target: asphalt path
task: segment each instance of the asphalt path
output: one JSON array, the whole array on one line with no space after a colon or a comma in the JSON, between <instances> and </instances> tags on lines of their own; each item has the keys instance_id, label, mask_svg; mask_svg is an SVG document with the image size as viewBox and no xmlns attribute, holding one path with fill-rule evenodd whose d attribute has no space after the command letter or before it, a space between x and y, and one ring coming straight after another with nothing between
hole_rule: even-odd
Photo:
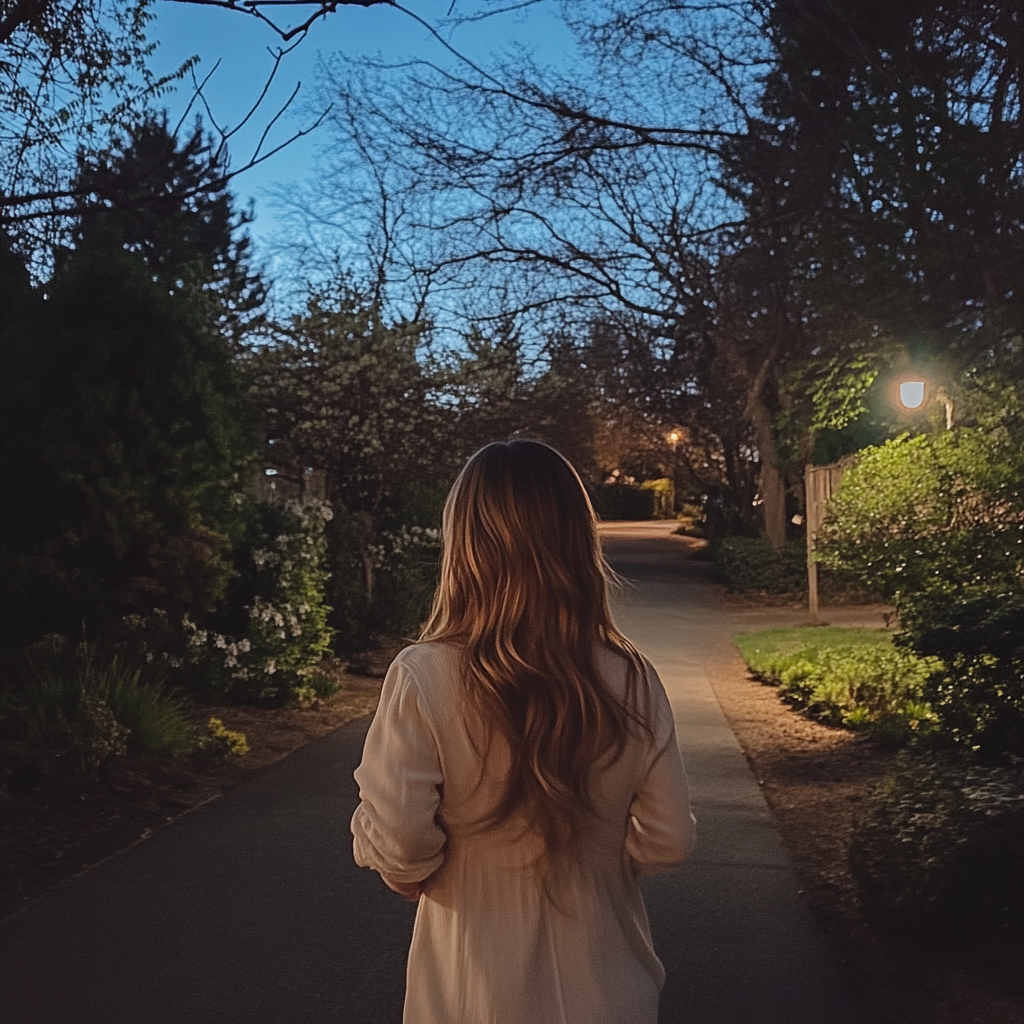
<instances>
[{"instance_id":1,"label":"asphalt path","mask_svg":"<svg viewBox=\"0 0 1024 1024\"><path fill-rule=\"evenodd\" d=\"M365 717L307 746L139 843L58 887L32 905L0 923L0 1019L8 1024L300 1024L396 1024L401 1020L405 963L415 909L352 863L348 823L358 797L352 777L370 719ZM674 706L680 740L694 793L700 839L693 859L681 869L643 883L657 949L669 973L660 1013L663 1024L845 1024L856 1020L825 943L807 911L769 811L708 683L709 674L736 657L730 638L740 629L797 623L800 612L738 610L721 603L703 565L687 558L684 544L663 524L611 524L603 529L609 558L628 583L615 602L618 621L658 667Z\"/></svg>"}]
</instances>

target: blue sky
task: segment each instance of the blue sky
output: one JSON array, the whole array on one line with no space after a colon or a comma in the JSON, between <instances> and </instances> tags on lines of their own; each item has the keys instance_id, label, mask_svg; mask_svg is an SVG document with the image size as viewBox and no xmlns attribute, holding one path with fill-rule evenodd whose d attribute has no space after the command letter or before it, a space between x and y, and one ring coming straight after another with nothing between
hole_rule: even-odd
<instances>
[{"instance_id":1,"label":"blue sky","mask_svg":"<svg viewBox=\"0 0 1024 1024\"><path fill-rule=\"evenodd\" d=\"M267 48L280 46L278 36L255 19L221 9L163 0L153 6L157 17L150 27L150 37L160 43L152 61L155 70L166 72L194 54L201 58L197 73L200 79L221 62L205 91L214 114L222 125L237 125L259 93L274 63ZM401 12L384 7L369 8L343 7L313 27L305 40L285 58L267 100L231 148L235 165L247 158L266 124L299 81L303 86L295 108L314 98L317 60L341 52L349 56L379 56L389 60L412 56L444 59L444 51L422 26ZM537 48L538 58L556 64L572 46L571 36L557 17L556 5L549 0L524 12L496 17L460 28L451 41L465 54L478 58L503 48L512 39ZM243 204L255 199L257 219L250 229L258 247L281 227L266 193L271 186L303 181L312 173L317 148L329 142L324 132L314 132L234 180L234 191ZM289 114L277 125L268 140L269 149L314 119L310 113ZM430 23L437 23L448 11L450 0L406 0L407 6ZM187 79L164 101L176 121L192 94L191 82Z\"/></svg>"}]
</instances>

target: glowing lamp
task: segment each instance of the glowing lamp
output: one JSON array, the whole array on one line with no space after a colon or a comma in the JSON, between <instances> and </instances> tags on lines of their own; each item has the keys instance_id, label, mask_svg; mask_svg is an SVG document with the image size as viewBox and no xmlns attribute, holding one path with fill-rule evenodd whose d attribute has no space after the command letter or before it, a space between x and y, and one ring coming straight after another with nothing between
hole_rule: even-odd
<instances>
[{"instance_id":1,"label":"glowing lamp","mask_svg":"<svg viewBox=\"0 0 1024 1024\"><path fill-rule=\"evenodd\" d=\"M908 380L899 384L899 396L901 404L909 410L917 409L923 404L925 396L925 382L920 380Z\"/></svg>"}]
</instances>

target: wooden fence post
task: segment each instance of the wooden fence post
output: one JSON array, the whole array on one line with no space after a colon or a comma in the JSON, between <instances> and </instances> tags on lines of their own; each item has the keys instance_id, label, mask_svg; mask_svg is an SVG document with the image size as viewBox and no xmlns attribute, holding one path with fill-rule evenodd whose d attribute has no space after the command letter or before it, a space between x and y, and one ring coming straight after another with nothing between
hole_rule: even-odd
<instances>
[{"instance_id":1,"label":"wooden fence post","mask_svg":"<svg viewBox=\"0 0 1024 1024\"><path fill-rule=\"evenodd\" d=\"M823 466L805 465L805 488L809 621L811 625L820 625L817 564L814 558L817 534L825 517L827 504L838 488L845 470L854 460L847 458L840 462Z\"/></svg>"}]
</instances>

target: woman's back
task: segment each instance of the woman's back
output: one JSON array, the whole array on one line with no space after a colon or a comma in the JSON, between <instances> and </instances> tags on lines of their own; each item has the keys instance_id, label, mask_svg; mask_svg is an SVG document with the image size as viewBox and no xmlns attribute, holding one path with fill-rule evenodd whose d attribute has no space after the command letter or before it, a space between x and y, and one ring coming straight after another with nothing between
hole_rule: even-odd
<instances>
[{"instance_id":1,"label":"woman's back","mask_svg":"<svg viewBox=\"0 0 1024 1024\"><path fill-rule=\"evenodd\" d=\"M440 577L430 617L418 644L403 651L390 668L357 774L362 801L352 820L356 861L379 872L389 888L420 902L408 965L405 1024L654 1024L664 972L654 953L636 875L678 865L693 845L693 820L669 702L653 669L614 625L607 599L607 576L592 506L579 476L564 458L545 444L520 439L485 446L467 462L448 495L443 514Z\"/></svg>"},{"instance_id":2,"label":"woman's back","mask_svg":"<svg viewBox=\"0 0 1024 1024\"><path fill-rule=\"evenodd\" d=\"M545 858L544 843L522 813L483 831L478 827L506 787L511 755L499 737L487 744L486 727L468 704L460 678L461 651L449 643L423 643L404 649L391 668L357 776L363 800L352 821L357 862L399 882L425 878L409 960L406 1024L501 1022L615 1024L655 1021L664 972L654 953L636 874L670 868L683 861L693 842L693 822L668 699L650 666L638 689L637 706L651 733L639 729L617 759L592 773L590 790L595 814L580 817L577 857L557 871ZM602 684L619 700L625 695L628 663L618 654L601 647L597 658Z\"/></svg>"}]
</instances>

